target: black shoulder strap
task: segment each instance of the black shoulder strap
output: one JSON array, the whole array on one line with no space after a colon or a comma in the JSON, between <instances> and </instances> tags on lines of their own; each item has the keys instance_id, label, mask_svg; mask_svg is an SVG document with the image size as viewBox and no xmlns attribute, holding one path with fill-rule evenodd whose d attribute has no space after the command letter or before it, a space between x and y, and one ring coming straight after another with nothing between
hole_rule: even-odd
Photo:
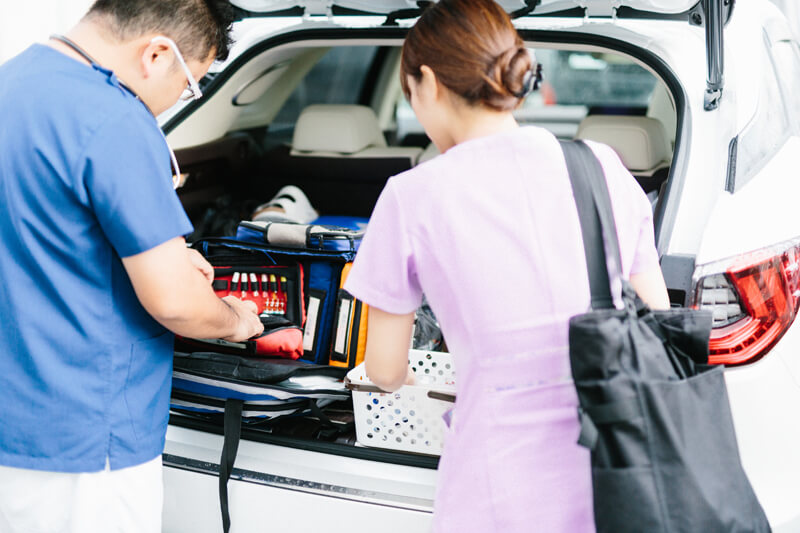
<instances>
[{"instance_id":1,"label":"black shoulder strap","mask_svg":"<svg viewBox=\"0 0 800 533\"><path fill-rule=\"evenodd\" d=\"M560 141L565 158L578 212L584 244L591 295L591 309L601 309L614 308L614 301L611 292L609 265L612 269L612 275L618 278L621 274L621 261L615 221L603 169L591 149L581 141ZM607 260L607 253L611 258L611 264Z\"/></svg>"}]
</instances>

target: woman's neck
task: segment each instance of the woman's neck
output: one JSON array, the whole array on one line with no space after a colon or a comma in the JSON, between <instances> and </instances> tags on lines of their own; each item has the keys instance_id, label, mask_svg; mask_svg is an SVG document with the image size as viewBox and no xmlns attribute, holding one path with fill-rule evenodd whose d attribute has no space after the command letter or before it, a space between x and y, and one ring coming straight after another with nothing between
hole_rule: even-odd
<instances>
[{"instance_id":1,"label":"woman's neck","mask_svg":"<svg viewBox=\"0 0 800 533\"><path fill-rule=\"evenodd\" d=\"M467 108L461 110L452 117L452 127L450 128L453 146L467 141L517 129L519 125L511 112L500 112L482 108Z\"/></svg>"}]
</instances>

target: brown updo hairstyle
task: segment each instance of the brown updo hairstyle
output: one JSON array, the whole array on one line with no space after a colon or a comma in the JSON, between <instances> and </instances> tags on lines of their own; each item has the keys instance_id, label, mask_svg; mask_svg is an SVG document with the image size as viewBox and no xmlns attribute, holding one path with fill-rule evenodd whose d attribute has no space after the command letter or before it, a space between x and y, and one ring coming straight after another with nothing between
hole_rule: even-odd
<instances>
[{"instance_id":1,"label":"brown updo hairstyle","mask_svg":"<svg viewBox=\"0 0 800 533\"><path fill-rule=\"evenodd\" d=\"M426 65L432 69L440 83L471 105L482 105L498 111L509 111L519 107L525 95L525 79L532 67L532 60L508 15L494 0L441 0L426 9L408 34L403 46L401 64L401 82L404 94L410 100L408 77L421 80L421 66Z\"/></svg>"}]
</instances>

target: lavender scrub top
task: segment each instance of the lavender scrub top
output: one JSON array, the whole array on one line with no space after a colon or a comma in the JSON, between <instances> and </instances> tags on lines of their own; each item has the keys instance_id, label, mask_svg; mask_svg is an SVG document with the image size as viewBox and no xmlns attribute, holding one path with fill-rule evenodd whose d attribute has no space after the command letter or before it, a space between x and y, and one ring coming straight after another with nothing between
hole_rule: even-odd
<instances>
[{"instance_id":1,"label":"lavender scrub top","mask_svg":"<svg viewBox=\"0 0 800 533\"><path fill-rule=\"evenodd\" d=\"M442 155L390 179L378 201L345 288L368 305L397 315L415 312L425 294L440 323L457 370L458 399L440 463L434 514L435 532L518 532L539 531L576 533L594 531L589 452L578 445L577 397L571 378L568 357L567 324L570 317L588 310L590 297L579 221L563 154L555 137L542 128L527 127L463 142ZM651 206L642 190L609 146L588 143L600 160L606 176L618 229L624 276L660 268L654 242Z\"/></svg>"}]
</instances>

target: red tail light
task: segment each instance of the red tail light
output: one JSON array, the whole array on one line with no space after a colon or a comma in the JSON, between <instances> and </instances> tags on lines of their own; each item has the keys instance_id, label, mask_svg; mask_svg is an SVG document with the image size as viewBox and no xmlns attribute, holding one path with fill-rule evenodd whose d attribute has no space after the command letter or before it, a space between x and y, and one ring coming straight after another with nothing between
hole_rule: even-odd
<instances>
[{"instance_id":1,"label":"red tail light","mask_svg":"<svg viewBox=\"0 0 800 533\"><path fill-rule=\"evenodd\" d=\"M701 266L697 270L693 307L712 311L714 322L710 343L710 363L736 365L754 362L764 356L780 339L795 319L800 301L800 240L795 240L738 257Z\"/></svg>"}]
</instances>

